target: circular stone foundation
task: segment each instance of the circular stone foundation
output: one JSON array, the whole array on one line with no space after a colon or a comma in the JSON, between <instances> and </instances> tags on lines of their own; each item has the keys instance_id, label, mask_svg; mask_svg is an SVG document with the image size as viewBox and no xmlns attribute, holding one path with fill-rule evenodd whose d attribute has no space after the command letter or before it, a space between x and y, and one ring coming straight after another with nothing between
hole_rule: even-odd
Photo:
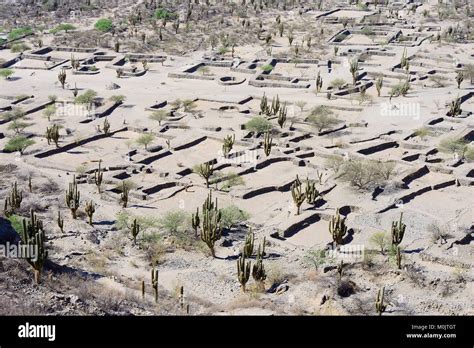
<instances>
[{"instance_id":1,"label":"circular stone foundation","mask_svg":"<svg viewBox=\"0 0 474 348\"><path fill-rule=\"evenodd\" d=\"M231 85L238 85L243 83L247 80L244 78L239 78L232 76L223 76L218 79L218 83L222 85L230 86Z\"/></svg>"}]
</instances>

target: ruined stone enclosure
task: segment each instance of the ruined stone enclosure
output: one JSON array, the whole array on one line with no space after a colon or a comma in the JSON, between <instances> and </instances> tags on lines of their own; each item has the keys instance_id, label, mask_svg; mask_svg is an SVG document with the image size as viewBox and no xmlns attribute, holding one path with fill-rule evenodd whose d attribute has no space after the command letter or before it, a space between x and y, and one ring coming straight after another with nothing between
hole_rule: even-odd
<instances>
[{"instance_id":1,"label":"ruined stone enclosure","mask_svg":"<svg viewBox=\"0 0 474 348\"><path fill-rule=\"evenodd\" d=\"M0 20L0 243L17 243L32 212L43 224L47 259L35 278L35 267L19 287L36 286L35 297L50 291L46 283L66 273L139 303L123 310L127 314L283 314L374 315L377 292L384 286L387 307L382 315L437 314L472 314L474 206L474 40L471 3L459 1L455 8L432 1L367 1L358 5L348 1L317 2L304 1L275 4L226 6L217 1L189 6L187 1L135 2L122 6L95 7L79 11L71 3L69 11L12 5ZM405 229L400 242L391 240L398 227ZM65 313L84 314L84 309L70 305ZM160 273L155 288L149 274L153 268ZM112 27L96 24L102 19L111 19ZM251 263L251 275L237 265ZM13 263L0 270L8 278Z\"/></svg>"}]
</instances>

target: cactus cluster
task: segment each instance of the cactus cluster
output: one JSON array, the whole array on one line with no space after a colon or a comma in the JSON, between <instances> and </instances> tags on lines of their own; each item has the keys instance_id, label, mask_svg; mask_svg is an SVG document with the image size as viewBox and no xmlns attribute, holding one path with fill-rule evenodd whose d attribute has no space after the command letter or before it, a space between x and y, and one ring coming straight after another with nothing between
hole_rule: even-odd
<instances>
[{"instance_id":1,"label":"cactus cluster","mask_svg":"<svg viewBox=\"0 0 474 348\"><path fill-rule=\"evenodd\" d=\"M59 126L55 124L54 123L51 127L47 127L45 136L47 140L48 145L50 145L52 141L58 149L59 148L59 144L58 146L60 136L59 133Z\"/></svg>"},{"instance_id":2,"label":"cactus cluster","mask_svg":"<svg viewBox=\"0 0 474 348\"><path fill-rule=\"evenodd\" d=\"M265 254L265 243L266 241L265 236L261 245L259 245L257 252L256 260L254 266L253 264L252 272L252 276L255 281L258 285L258 286L262 291L264 288L264 282L266 278L266 274L265 269L263 263L263 258Z\"/></svg>"},{"instance_id":3,"label":"cactus cluster","mask_svg":"<svg viewBox=\"0 0 474 348\"><path fill-rule=\"evenodd\" d=\"M351 60L350 65L350 72L352 76L353 80L353 83L355 86L358 78L358 73L359 67L358 58L354 58L356 59Z\"/></svg>"},{"instance_id":4,"label":"cactus cluster","mask_svg":"<svg viewBox=\"0 0 474 348\"><path fill-rule=\"evenodd\" d=\"M266 132L264 135L264 143L263 141L264 148L264 152L267 157L271 154L271 150L273 145L273 140L269 132Z\"/></svg>"},{"instance_id":5,"label":"cactus cluster","mask_svg":"<svg viewBox=\"0 0 474 348\"><path fill-rule=\"evenodd\" d=\"M30 212L30 219L23 219L23 228L20 234L21 239L22 243L30 248L35 248L36 253L35 258L26 258L27 262L32 266L35 272L35 281L37 285L39 282L41 273L43 269L44 264L48 257L48 253L46 249L45 244L46 239L42 221L39 220L34 213L32 209Z\"/></svg>"},{"instance_id":6,"label":"cactus cluster","mask_svg":"<svg viewBox=\"0 0 474 348\"><path fill-rule=\"evenodd\" d=\"M103 123L103 131L106 136L108 136L110 133L110 129L111 127L109 122L106 116Z\"/></svg>"},{"instance_id":7,"label":"cactus cluster","mask_svg":"<svg viewBox=\"0 0 474 348\"><path fill-rule=\"evenodd\" d=\"M394 221L392 222L391 231L392 241L392 245L394 245L398 246L401 242L403 238L405 233L406 227L402 220L403 218L403 213L400 213L400 218L398 222Z\"/></svg>"},{"instance_id":8,"label":"cactus cluster","mask_svg":"<svg viewBox=\"0 0 474 348\"><path fill-rule=\"evenodd\" d=\"M233 136L229 135L226 138L225 136L223 146L222 148L224 156L225 156L226 158L232 149L235 142L235 133Z\"/></svg>"},{"instance_id":9,"label":"cactus cluster","mask_svg":"<svg viewBox=\"0 0 474 348\"><path fill-rule=\"evenodd\" d=\"M80 61L74 58L76 57L72 54L71 55L71 60L70 58L71 66L74 70L78 70L80 66Z\"/></svg>"},{"instance_id":10,"label":"cactus cluster","mask_svg":"<svg viewBox=\"0 0 474 348\"><path fill-rule=\"evenodd\" d=\"M209 188L209 180L212 175L214 171L214 166L208 162L198 166L198 173L204 180L205 178L207 188Z\"/></svg>"},{"instance_id":11,"label":"cactus cluster","mask_svg":"<svg viewBox=\"0 0 474 348\"><path fill-rule=\"evenodd\" d=\"M272 103L269 106L268 99L265 93L264 94L261 100L260 106L260 110L259 115L272 116L278 115L282 108L279 97L278 95L272 99ZM285 118L286 116L286 109L285 111Z\"/></svg>"},{"instance_id":12,"label":"cactus cluster","mask_svg":"<svg viewBox=\"0 0 474 348\"><path fill-rule=\"evenodd\" d=\"M307 177L306 181L305 192L306 199L308 204L314 205L320 195L319 191L316 189L314 181L310 181Z\"/></svg>"},{"instance_id":13,"label":"cactus cluster","mask_svg":"<svg viewBox=\"0 0 474 348\"><path fill-rule=\"evenodd\" d=\"M122 207L125 208L127 207L129 198L129 193L130 189L127 186L125 182L122 182L122 192L120 198L121 204L122 202Z\"/></svg>"},{"instance_id":14,"label":"cactus cluster","mask_svg":"<svg viewBox=\"0 0 474 348\"><path fill-rule=\"evenodd\" d=\"M268 97L267 99L265 92L261 100L260 107L260 115L268 115L271 113L271 109L270 108L268 105Z\"/></svg>"},{"instance_id":15,"label":"cactus cluster","mask_svg":"<svg viewBox=\"0 0 474 348\"><path fill-rule=\"evenodd\" d=\"M4 212L6 216L8 216L13 215L19 208L20 210L22 200L23 198L23 192L18 190L17 182L15 182L12 186L10 193L7 197L4 202Z\"/></svg>"},{"instance_id":16,"label":"cactus cluster","mask_svg":"<svg viewBox=\"0 0 474 348\"><path fill-rule=\"evenodd\" d=\"M78 190L78 188L75 176L73 178L73 182L69 184L69 188L66 192L66 202L67 206L71 211L72 217L73 219L77 219L77 211L80 205L80 193Z\"/></svg>"},{"instance_id":17,"label":"cactus cluster","mask_svg":"<svg viewBox=\"0 0 474 348\"><path fill-rule=\"evenodd\" d=\"M295 181L294 182L291 187L291 191L293 200L294 203L297 208L297 214L295 215L299 215L301 206L304 202L306 199L306 194L302 189L302 184L298 176L297 176Z\"/></svg>"},{"instance_id":18,"label":"cactus cluster","mask_svg":"<svg viewBox=\"0 0 474 348\"><path fill-rule=\"evenodd\" d=\"M286 123L287 117L287 109L286 102L280 109L278 115L278 123L281 128L285 128L284 127Z\"/></svg>"},{"instance_id":19,"label":"cactus cluster","mask_svg":"<svg viewBox=\"0 0 474 348\"><path fill-rule=\"evenodd\" d=\"M58 74L58 79L63 89L65 88L66 81L67 77L66 71L63 67L60 72Z\"/></svg>"},{"instance_id":20,"label":"cactus cluster","mask_svg":"<svg viewBox=\"0 0 474 348\"><path fill-rule=\"evenodd\" d=\"M93 216L95 212L95 205L93 201L88 201L90 202L86 202L85 209L85 211L88 217L88 221L89 225L93 226Z\"/></svg>"},{"instance_id":21,"label":"cactus cluster","mask_svg":"<svg viewBox=\"0 0 474 348\"><path fill-rule=\"evenodd\" d=\"M347 227L345 223L346 218L341 216L339 212L339 208L338 210L337 208L336 215L331 218L329 225L329 232L332 234L333 242L337 245L335 246L342 245L344 236L346 235L347 231Z\"/></svg>"},{"instance_id":22,"label":"cactus cluster","mask_svg":"<svg viewBox=\"0 0 474 348\"><path fill-rule=\"evenodd\" d=\"M254 249L255 234L253 233L252 228L250 228L248 233L246 236L242 254L246 257L250 257L253 255Z\"/></svg>"},{"instance_id":23,"label":"cactus cluster","mask_svg":"<svg viewBox=\"0 0 474 348\"><path fill-rule=\"evenodd\" d=\"M272 99L271 111L271 115L277 115L281 108L280 100L278 95Z\"/></svg>"},{"instance_id":24,"label":"cactus cluster","mask_svg":"<svg viewBox=\"0 0 474 348\"><path fill-rule=\"evenodd\" d=\"M246 284L248 281L250 276L251 270L251 263L250 261L246 262L246 258L245 255L241 255L237 261L237 272L239 283L240 281L242 291L245 292L246 290Z\"/></svg>"},{"instance_id":25,"label":"cactus cluster","mask_svg":"<svg viewBox=\"0 0 474 348\"><path fill-rule=\"evenodd\" d=\"M385 290L383 286L382 288L378 290L377 295L376 302L375 300L375 305L377 313L381 316L383 312L385 312L387 305L384 304L384 300Z\"/></svg>"},{"instance_id":26,"label":"cactus cluster","mask_svg":"<svg viewBox=\"0 0 474 348\"><path fill-rule=\"evenodd\" d=\"M452 101L451 102L449 108L448 115L452 117L455 117L461 114L462 113L461 104L461 98L458 97Z\"/></svg>"}]
</instances>

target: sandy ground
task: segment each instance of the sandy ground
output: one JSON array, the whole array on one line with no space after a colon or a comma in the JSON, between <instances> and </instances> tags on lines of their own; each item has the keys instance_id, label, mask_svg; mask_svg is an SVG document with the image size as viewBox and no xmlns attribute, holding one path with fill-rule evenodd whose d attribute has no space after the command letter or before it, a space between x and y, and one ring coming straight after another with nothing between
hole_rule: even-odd
<instances>
[{"instance_id":1,"label":"sandy ground","mask_svg":"<svg viewBox=\"0 0 474 348\"><path fill-rule=\"evenodd\" d=\"M360 84L371 84L365 93L370 97L360 102L358 92L327 97L328 86L336 79L343 79L351 88L352 79L348 63L356 51L375 43L363 35L353 35L335 56L331 45L325 43L312 49L320 59L319 63L277 63L270 76L311 77L308 89L249 86L255 75L232 71L229 67L209 67L209 73L215 80L168 77L202 61L204 56L217 53L200 50L177 56L160 51L154 53L168 55L165 63L150 63L144 76L119 78L107 61L96 62L97 75L73 75L68 62L51 70L15 69L13 80L0 80L0 105L26 109L37 103L46 103L51 95L57 96L56 107L70 102L66 115L55 114L49 122L42 108L25 116L26 127L21 131L36 141L21 157L16 153L0 153L1 165L14 164L14 169L2 167L0 196L2 203L15 180L24 192L23 213L34 207L45 223L51 260L60 265L97 275L96 283L106 288L127 289L149 279L152 260L159 260L160 287L171 294L182 285L195 314L375 314L373 302L378 289L384 285L387 292L388 314L472 314L472 240L474 213L472 170L474 165L467 159L453 165L452 155L438 151L440 139L465 136L472 143L473 86L467 77L458 90L454 80L457 69L446 57L463 65L472 62L474 44L441 44L428 40L405 51L410 58L411 88L405 97L389 97L391 87L400 82L405 74L395 71L405 48L394 44L376 46L376 52L390 52L389 56L370 55L359 68ZM226 191L221 183L210 185L221 209L233 205L249 213L248 219L228 230L216 244L216 258L211 258L206 246L187 228L185 242L176 243L162 226L144 227L137 246L132 245L127 228L117 227L118 212L158 221L171 212L184 212L188 219L210 193L203 178L189 170L195 166L216 159L216 173L239 175L244 181ZM56 147L47 144L44 135L47 126L61 124L59 148L99 134L105 118L88 117L83 108L75 106L72 91L76 86L80 95L89 89L97 92L98 103L120 94L127 98L107 116L112 131L127 127L125 131L40 158L40 154ZM394 174L382 186L382 193L375 195L376 187L363 192L342 181L326 164L330 155L394 162ZM246 295L241 293L236 270L236 262L249 226L256 234L256 245L266 238L266 290L280 285L281 293L258 292L251 278ZM316 270L309 260L311 252L327 248L333 241L328 230L329 220L338 208L345 208L350 237L346 245L365 248L365 257L346 261L341 280L334 267L340 261L328 259ZM268 159L261 146L263 138L251 134L242 126L260 112L260 102L264 92L270 102L274 97L287 104L289 121L282 130L272 118L274 147ZM371 239L376 232L389 232L392 221L398 220L401 212L406 226L401 270L397 268L392 254L378 252ZM298 216L289 187L298 175L303 182L306 178L314 180L319 191L324 192L322 206L304 203ZM321 105L328 106L346 128L320 136L306 120L312 109ZM73 221L64 201L64 192L74 175L78 176L81 195L80 219ZM235 133L236 143L231 153L246 151L246 158L229 164L221 159L222 138ZM265 55L265 48L254 43L236 47L235 56L247 62ZM162 109L173 114L178 120L153 121L147 108L164 101L168 104ZM446 116L447 106L457 96L468 97L462 104L463 116L455 119ZM434 65L446 78L446 86L435 88L425 75ZM131 188L129 206L122 209L116 189L124 179ZM104 171L103 193L98 192L92 175L100 159ZM15 135L7 122L0 126L0 149ZM275 36L273 54L291 51L287 38ZM96 207L93 226L87 225L84 210L85 202L91 199ZM216 80L223 75L247 79L243 84L221 86ZM361 11L342 10L328 16L360 19ZM174 111L171 104L178 100L196 100L192 111L181 107ZM144 132L154 133L154 140L146 149L136 142ZM433 226L449 229L445 244L434 238ZM373 82L379 73L384 74L384 85L379 98ZM406 138L422 127L432 130L425 138ZM66 87L62 89L56 77L63 67L67 68ZM65 233L60 233L55 220L59 210L64 218ZM427 172L403 184L405 177L426 166ZM316 94L315 77L319 71L324 82L322 91ZM33 68L43 66L43 61L27 59L21 62ZM160 250L149 251L151 237L159 239ZM69 60L70 53L53 51L51 57ZM14 98L26 94L34 97L13 105ZM230 106L249 111L247 115L234 109L223 112L218 108ZM149 195L146 190L165 183L171 184ZM10 60L13 53L0 49L0 58ZM406 17L420 26L421 13ZM35 188L32 193L27 192L27 182L30 174ZM301 42L305 31L295 30L296 42ZM348 283L353 290L348 296L340 291ZM53 35L44 35L44 46L50 45ZM306 21L321 12L313 11L305 14ZM296 14L283 14L284 20L293 21ZM392 25L405 31L402 19ZM100 49L108 55L117 56L115 51ZM375 148L384 143L394 143L388 148ZM75 58L82 59L91 55L76 53ZM434 125L428 124L435 118L443 119ZM107 88L113 83L121 88L114 90ZM327 60L333 61L331 72L327 66ZM341 24L335 24L334 30L343 28ZM44 189L53 182L53 190ZM415 154L416 160L405 160ZM322 183L316 180L322 172Z\"/></svg>"}]
</instances>

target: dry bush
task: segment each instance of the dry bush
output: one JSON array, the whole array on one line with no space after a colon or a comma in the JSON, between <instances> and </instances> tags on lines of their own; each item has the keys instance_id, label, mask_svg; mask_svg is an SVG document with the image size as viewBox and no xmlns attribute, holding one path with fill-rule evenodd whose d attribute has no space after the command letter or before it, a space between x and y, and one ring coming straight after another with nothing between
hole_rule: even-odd
<instances>
[{"instance_id":1,"label":"dry bush","mask_svg":"<svg viewBox=\"0 0 474 348\"><path fill-rule=\"evenodd\" d=\"M357 159L344 162L341 167L339 177L340 179L361 190L366 190L376 185L380 185L389 180L394 173L395 167L395 163L391 162L384 162L362 159Z\"/></svg>"}]
</instances>

